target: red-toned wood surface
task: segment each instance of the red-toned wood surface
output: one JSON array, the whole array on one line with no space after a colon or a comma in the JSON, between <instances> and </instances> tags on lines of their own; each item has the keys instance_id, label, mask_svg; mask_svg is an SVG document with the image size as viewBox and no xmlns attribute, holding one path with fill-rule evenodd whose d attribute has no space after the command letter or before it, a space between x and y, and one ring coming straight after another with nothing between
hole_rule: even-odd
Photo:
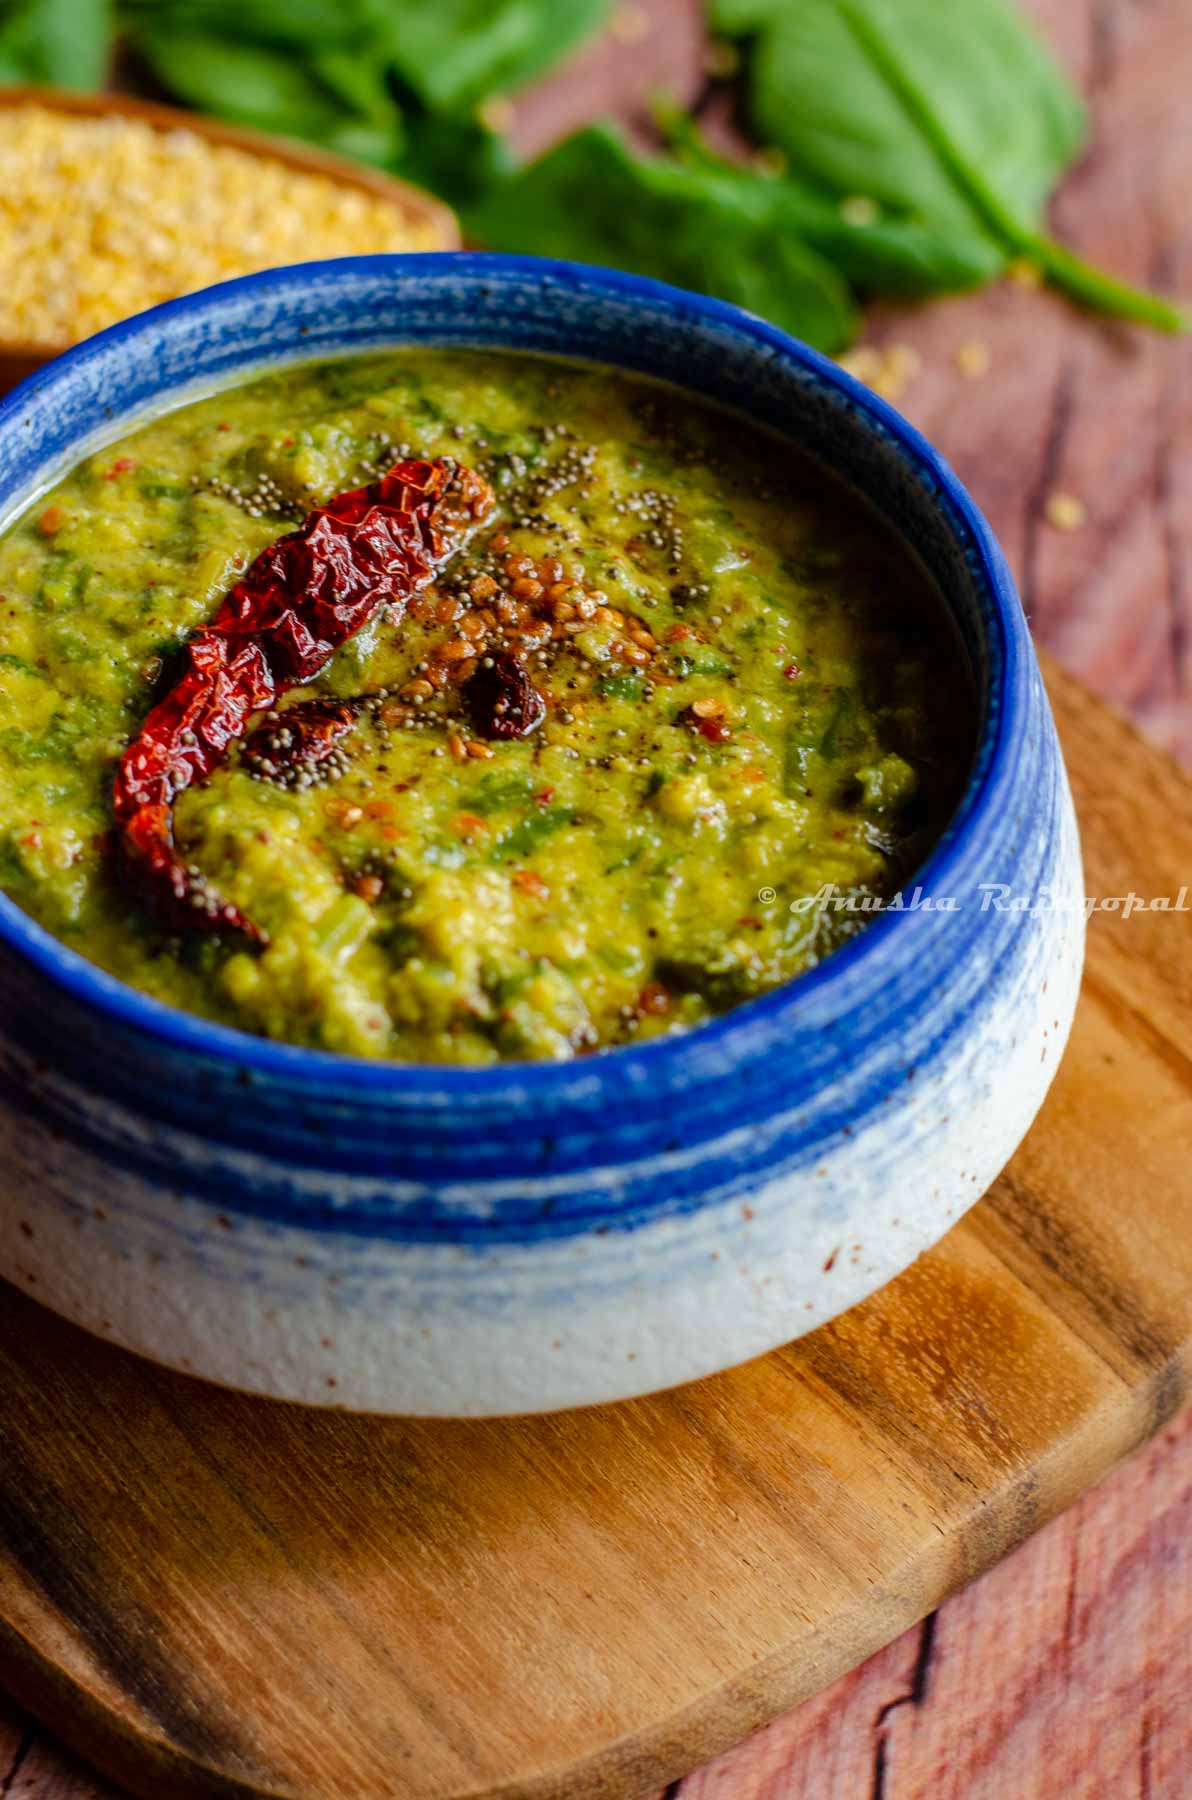
<instances>
[{"instance_id":1,"label":"red-toned wood surface","mask_svg":"<svg viewBox=\"0 0 1192 1800\"><path fill-rule=\"evenodd\" d=\"M862 1667L681 1785L682 1800L1089 1800L1192 1800L1192 1421L1186 1419L982 1580ZM1155 741L1192 763L1192 348L1081 317L1050 296L1004 284L987 294L872 318L870 340L913 345L922 360L899 402L946 452L988 513L1014 564L1038 637L1094 689L1131 713ZM1187 0L1031 0L1031 7L1093 103L1097 141L1056 202L1054 222L1075 245L1126 275L1192 293L1192 11ZM651 94L662 88L691 101L705 86L699 0L638 0L566 72L517 105L520 142L536 148L578 120L607 109L642 120ZM0 1800L107 1800L113 1794L0 1699ZM1075 496L1088 512L1082 529L1062 532L1048 521L1048 500L1058 492ZM962 374L955 353L975 342L988 350L989 372L977 380Z\"/></svg>"}]
</instances>

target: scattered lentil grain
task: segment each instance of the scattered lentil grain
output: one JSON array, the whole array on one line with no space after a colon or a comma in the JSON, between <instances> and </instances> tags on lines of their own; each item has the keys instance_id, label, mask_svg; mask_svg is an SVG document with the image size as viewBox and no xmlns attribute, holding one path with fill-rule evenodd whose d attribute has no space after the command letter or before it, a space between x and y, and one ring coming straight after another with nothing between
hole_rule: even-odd
<instances>
[{"instance_id":1,"label":"scattered lentil grain","mask_svg":"<svg viewBox=\"0 0 1192 1800\"><path fill-rule=\"evenodd\" d=\"M1046 503L1045 512L1048 523L1055 529L1066 532L1079 531L1087 522L1087 508L1082 500L1068 492L1056 491L1049 496Z\"/></svg>"},{"instance_id":2,"label":"scattered lentil grain","mask_svg":"<svg viewBox=\"0 0 1192 1800\"><path fill-rule=\"evenodd\" d=\"M966 379L977 380L982 379L990 370L992 358L988 344L981 340L970 339L959 344L954 351L953 360L956 368Z\"/></svg>"}]
</instances>

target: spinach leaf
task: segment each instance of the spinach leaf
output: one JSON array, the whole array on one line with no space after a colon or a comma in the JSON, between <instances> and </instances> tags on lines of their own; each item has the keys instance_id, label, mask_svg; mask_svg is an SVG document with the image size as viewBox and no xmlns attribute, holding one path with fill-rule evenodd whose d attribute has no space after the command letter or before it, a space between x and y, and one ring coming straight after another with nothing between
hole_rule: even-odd
<instances>
[{"instance_id":1,"label":"spinach leaf","mask_svg":"<svg viewBox=\"0 0 1192 1800\"><path fill-rule=\"evenodd\" d=\"M772 23L786 11L783 0L709 0L708 19L712 29L729 37L749 35Z\"/></svg>"},{"instance_id":2,"label":"spinach leaf","mask_svg":"<svg viewBox=\"0 0 1192 1800\"><path fill-rule=\"evenodd\" d=\"M290 48L184 27L150 14L132 34L135 47L164 86L179 98L200 109L261 130L308 139L350 155L377 162L393 161L404 147L400 109L388 90L383 67L346 48L324 48L297 55Z\"/></svg>"},{"instance_id":3,"label":"spinach leaf","mask_svg":"<svg viewBox=\"0 0 1192 1800\"><path fill-rule=\"evenodd\" d=\"M1049 192L1084 142L1085 120L1079 100L1041 42L1005 0L966 0L963 7L940 6L937 0L711 0L716 28L757 37L749 69L749 114L757 134L788 156L792 173L839 200L858 195L891 212L947 233L960 253L976 261L991 246L1000 263L1024 255L1075 298L1102 310L1172 331L1184 327L1178 309L1094 270L1040 232L1039 223Z\"/></svg>"},{"instance_id":4,"label":"spinach leaf","mask_svg":"<svg viewBox=\"0 0 1192 1800\"><path fill-rule=\"evenodd\" d=\"M432 0L411 0L387 6L387 41L392 65L427 106L438 111L463 109L491 95L517 87L541 73L565 55L601 24L611 8L611 0Z\"/></svg>"},{"instance_id":5,"label":"spinach leaf","mask_svg":"<svg viewBox=\"0 0 1192 1800\"><path fill-rule=\"evenodd\" d=\"M359 116L357 105L347 105L333 83L321 78L312 59L295 55L286 49L178 24L167 14L160 18L150 15L132 33L133 44L156 77L176 97L197 108L258 129L308 138L324 143L335 141L345 123ZM393 114L392 104L382 92L377 98ZM384 149L397 148L386 139Z\"/></svg>"},{"instance_id":6,"label":"spinach leaf","mask_svg":"<svg viewBox=\"0 0 1192 1800\"><path fill-rule=\"evenodd\" d=\"M820 739L819 752L825 759L832 760L843 748L851 746L853 740L851 728L857 712L855 693L849 688L841 688L836 698L829 721Z\"/></svg>"},{"instance_id":7,"label":"spinach leaf","mask_svg":"<svg viewBox=\"0 0 1192 1800\"><path fill-rule=\"evenodd\" d=\"M680 994L699 994L716 1010L724 1010L748 998L756 989L756 976L729 951L709 946L707 950L686 956L662 955L657 960L654 972L657 979L666 987Z\"/></svg>"},{"instance_id":8,"label":"spinach leaf","mask_svg":"<svg viewBox=\"0 0 1192 1800\"><path fill-rule=\"evenodd\" d=\"M159 82L177 98L204 111L267 131L303 138L383 166L431 189L457 205L470 205L514 170L505 142L476 117L477 100L535 76L600 23L612 0L575 0L563 7L550 0L445 0L430 8L420 0L228 0L122 0L121 11L131 44Z\"/></svg>"},{"instance_id":9,"label":"spinach leaf","mask_svg":"<svg viewBox=\"0 0 1192 1800\"><path fill-rule=\"evenodd\" d=\"M520 772L506 775L489 772L483 776L475 789L461 796L462 809L486 818L494 813L512 809L528 801L539 785L533 776Z\"/></svg>"},{"instance_id":10,"label":"spinach leaf","mask_svg":"<svg viewBox=\"0 0 1192 1800\"><path fill-rule=\"evenodd\" d=\"M798 5L777 5L750 67L750 116L761 139L787 151L794 167L839 194L868 196L891 207L981 230L979 209L956 183L920 106L909 106L904 84L891 67L894 59L922 92L957 150L980 167L1023 218L1035 218L1056 179L1082 146L1084 110L1036 37L1000 0L966 0L962 8L940 6L937 0L799 0Z\"/></svg>"},{"instance_id":11,"label":"spinach leaf","mask_svg":"<svg viewBox=\"0 0 1192 1800\"><path fill-rule=\"evenodd\" d=\"M599 262L717 295L760 313L828 352L844 348L852 339L856 319L849 291L833 267L793 234L775 231L772 219L743 209L736 183L720 174L669 159L636 158L611 128L598 126L582 131L496 189L467 215L470 233L494 249Z\"/></svg>"},{"instance_id":12,"label":"spinach leaf","mask_svg":"<svg viewBox=\"0 0 1192 1800\"><path fill-rule=\"evenodd\" d=\"M605 676L597 682L597 691L603 697L636 701L641 699L644 686L644 678L638 670L621 674Z\"/></svg>"},{"instance_id":13,"label":"spinach leaf","mask_svg":"<svg viewBox=\"0 0 1192 1800\"><path fill-rule=\"evenodd\" d=\"M733 183L740 206L773 231L794 233L832 263L837 272L865 294L911 297L970 288L995 277L1005 265L1004 252L985 234L965 232L916 217L913 213L873 210L873 216L854 216L837 198L798 175L768 173L722 157L706 144L695 121L678 110L658 108L657 122L680 161Z\"/></svg>"},{"instance_id":14,"label":"spinach leaf","mask_svg":"<svg viewBox=\"0 0 1192 1800\"><path fill-rule=\"evenodd\" d=\"M358 43L365 29L374 25L384 0L120 0L121 15L133 30L153 22L164 31L187 34L196 32L208 37L282 47L304 55L313 47L321 49Z\"/></svg>"},{"instance_id":15,"label":"spinach leaf","mask_svg":"<svg viewBox=\"0 0 1192 1800\"><path fill-rule=\"evenodd\" d=\"M478 203L490 190L513 174L514 162L504 139L491 131L475 116L461 117L455 114L424 113L416 116L406 110L404 150L393 166L397 174L439 195L455 207L466 209Z\"/></svg>"},{"instance_id":16,"label":"spinach leaf","mask_svg":"<svg viewBox=\"0 0 1192 1800\"><path fill-rule=\"evenodd\" d=\"M101 87L106 72L113 38L113 22L109 0L0 0L0 84L34 82L85 90Z\"/></svg>"},{"instance_id":17,"label":"spinach leaf","mask_svg":"<svg viewBox=\"0 0 1192 1800\"><path fill-rule=\"evenodd\" d=\"M293 0L245 0L242 6L234 0L124 0L123 12L134 29L158 41L201 39L287 51L302 62L336 49L384 69L432 112L461 115L486 97L517 86L543 72L600 25L613 0L437 0Z\"/></svg>"},{"instance_id":18,"label":"spinach leaf","mask_svg":"<svg viewBox=\"0 0 1192 1800\"><path fill-rule=\"evenodd\" d=\"M529 815L499 835L494 842L489 859L494 864L530 855L556 832L579 822L579 815L566 807L546 807Z\"/></svg>"}]
</instances>

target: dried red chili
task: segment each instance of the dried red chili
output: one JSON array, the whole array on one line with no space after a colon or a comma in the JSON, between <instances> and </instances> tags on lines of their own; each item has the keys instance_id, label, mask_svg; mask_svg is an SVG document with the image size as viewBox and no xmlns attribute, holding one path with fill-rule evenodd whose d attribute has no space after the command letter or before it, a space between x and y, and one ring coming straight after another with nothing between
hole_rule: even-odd
<instances>
[{"instance_id":1,"label":"dried red chili","mask_svg":"<svg viewBox=\"0 0 1192 1800\"><path fill-rule=\"evenodd\" d=\"M426 585L492 505L492 489L472 470L440 460L403 462L373 484L343 494L313 511L299 528L268 547L229 593L212 622L194 635L187 646L185 672L170 693L153 709L119 762L113 794L121 872L169 928L233 932L262 945L266 934L179 857L173 835L173 806L179 794L211 773L255 713L274 704L284 692L317 676L337 649L386 605L399 619L410 597Z\"/></svg>"},{"instance_id":2,"label":"dried red chili","mask_svg":"<svg viewBox=\"0 0 1192 1800\"><path fill-rule=\"evenodd\" d=\"M494 739L509 739L527 736L542 723L546 712L545 701L533 685L523 663L512 650L502 650L482 658L462 690L474 730L481 736Z\"/></svg>"}]
</instances>

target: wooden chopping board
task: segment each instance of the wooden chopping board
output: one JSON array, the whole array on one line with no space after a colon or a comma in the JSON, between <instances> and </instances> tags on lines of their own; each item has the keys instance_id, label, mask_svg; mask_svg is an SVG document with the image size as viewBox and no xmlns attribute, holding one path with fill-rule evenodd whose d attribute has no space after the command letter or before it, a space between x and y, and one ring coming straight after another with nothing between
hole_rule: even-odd
<instances>
[{"instance_id":1,"label":"wooden chopping board","mask_svg":"<svg viewBox=\"0 0 1192 1800\"><path fill-rule=\"evenodd\" d=\"M303 1800L444 1800L457 1796L631 1796L694 1767L855 1664L983 1570L1140 1444L1179 1408L1188 1384L1192 1338L1192 914L1095 915L1084 995L1064 1069L1029 1140L994 1189L940 1245L877 1297L798 1343L731 1373L651 1400L532 1421L433 1423L315 1414L224 1393L101 1345L0 1288L0 1682L85 1756L139 1796L301 1796ZM1054 668L1048 674L1083 823L1088 893L1173 897L1192 880L1192 782Z\"/></svg>"}]
</instances>

